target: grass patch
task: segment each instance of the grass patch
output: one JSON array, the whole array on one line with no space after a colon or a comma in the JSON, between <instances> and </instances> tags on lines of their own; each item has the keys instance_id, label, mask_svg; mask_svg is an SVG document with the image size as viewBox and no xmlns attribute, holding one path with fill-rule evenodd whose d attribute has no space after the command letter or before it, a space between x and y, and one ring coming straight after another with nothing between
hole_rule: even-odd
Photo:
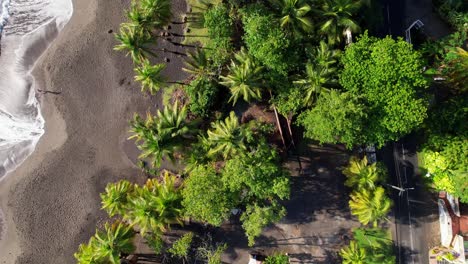
<instances>
[{"instance_id":1,"label":"grass patch","mask_svg":"<svg viewBox=\"0 0 468 264\"><path fill-rule=\"evenodd\" d=\"M209 39L208 30L204 26L204 14L207 9L199 0L187 0L187 3L191 9L191 12L187 14L188 20L187 26L190 30L190 32L186 34L192 37L185 37L183 43L184 44L195 44L197 43L204 47L207 46ZM220 4L222 0L210 0L205 2L214 5Z\"/></svg>"}]
</instances>

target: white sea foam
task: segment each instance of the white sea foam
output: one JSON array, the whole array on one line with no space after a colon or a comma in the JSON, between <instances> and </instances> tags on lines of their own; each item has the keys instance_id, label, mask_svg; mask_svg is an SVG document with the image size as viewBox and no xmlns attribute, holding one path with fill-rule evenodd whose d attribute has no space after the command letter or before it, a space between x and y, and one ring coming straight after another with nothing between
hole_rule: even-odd
<instances>
[{"instance_id":1,"label":"white sea foam","mask_svg":"<svg viewBox=\"0 0 468 264\"><path fill-rule=\"evenodd\" d=\"M3 32L1 40L0 73L0 181L5 174L14 169L31 154L44 131L44 121L41 115L39 105L35 93L36 89L34 79L30 73L37 60L69 20L73 11L72 0L4 0L1 4L0 31L4 19L8 18L7 22L3 28ZM48 90L47 86L39 89Z\"/></svg>"}]
</instances>

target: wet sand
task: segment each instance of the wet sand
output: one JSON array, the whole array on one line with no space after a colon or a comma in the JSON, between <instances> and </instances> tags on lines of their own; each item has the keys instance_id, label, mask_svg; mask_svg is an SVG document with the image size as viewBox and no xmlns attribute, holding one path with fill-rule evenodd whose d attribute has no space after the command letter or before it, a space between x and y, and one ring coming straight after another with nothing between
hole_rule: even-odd
<instances>
[{"instance_id":1,"label":"wet sand","mask_svg":"<svg viewBox=\"0 0 468 264\"><path fill-rule=\"evenodd\" d=\"M100 211L99 196L107 183L125 178L141 183L146 178L134 165L123 150L124 143L128 134L128 122L136 111L142 113L159 105L161 99L141 94L139 85L133 81L133 72L131 60L112 48L116 43L113 33L117 32L120 23L124 21L124 9L129 6L129 0L75 0L74 12L70 21L51 46L39 60L33 73L37 82L37 88L60 92L59 94L48 93L39 95L42 112L46 123L45 132L32 155L4 180L0 182L0 205L5 214L6 231L0 241L0 263L75 263L73 255L79 244L87 241L94 231L106 218L105 213ZM182 57L172 54L161 54L160 62L167 56L170 60L166 73L172 80L179 80L186 76L180 70ZM176 0L176 10L186 10L184 1ZM168 47L173 51L181 47Z\"/></svg>"}]
</instances>

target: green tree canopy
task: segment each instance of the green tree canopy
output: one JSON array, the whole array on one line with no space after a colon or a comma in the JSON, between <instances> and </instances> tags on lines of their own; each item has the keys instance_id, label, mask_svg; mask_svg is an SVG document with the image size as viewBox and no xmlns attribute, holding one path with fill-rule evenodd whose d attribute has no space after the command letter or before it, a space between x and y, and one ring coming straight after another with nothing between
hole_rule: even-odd
<instances>
[{"instance_id":1,"label":"green tree canopy","mask_svg":"<svg viewBox=\"0 0 468 264\"><path fill-rule=\"evenodd\" d=\"M234 33L234 23L232 18L230 17L228 8L223 4L219 4L214 6L207 10L204 14L204 27L207 29L209 37L208 45L207 45L209 57L213 60L214 64L218 66L223 64L229 59L230 55L234 49L232 42L232 38Z\"/></svg>"},{"instance_id":2,"label":"green tree canopy","mask_svg":"<svg viewBox=\"0 0 468 264\"><path fill-rule=\"evenodd\" d=\"M297 60L297 55L292 47L291 41L282 30L279 22L260 5L258 3L247 7L241 10L243 24L245 33L243 38L250 54L268 68L284 75L294 67Z\"/></svg>"},{"instance_id":3,"label":"green tree canopy","mask_svg":"<svg viewBox=\"0 0 468 264\"><path fill-rule=\"evenodd\" d=\"M242 226L246 233L248 240L248 245L253 246L255 242L255 238L259 236L264 227L268 226L270 224L278 221L286 215L286 211L284 207L276 204L269 206L260 206L255 203L251 205L247 205L246 210L241 216Z\"/></svg>"},{"instance_id":4,"label":"green tree canopy","mask_svg":"<svg viewBox=\"0 0 468 264\"><path fill-rule=\"evenodd\" d=\"M354 145L365 143L367 139L362 135L366 133L365 124L367 115L365 105L355 96L349 93L340 93L337 91L332 91L329 93L323 93L318 99L315 107L300 114L297 122L305 128L304 136L309 138L317 140L321 143L345 143L349 149Z\"/></svg>"},{"instance_id":5,"label":"green tree canopy","mask_svg":"<svg viewBox=\"0 0 468 264\"><path fill-rule=\"evenodd\" d=\"M252 199L256 200L263 199L285 199L289 198L289 179L286 171L278 165L279 161L276 151L264 143L254 150L244 155L228 160L225 165L221 174L224 185L232 192L243 194L244 199Z\"/></svg>"},{"instance_id":6,"label":"green tree canopy","mask_svg":"<svg viewBox=\"0 0 468 264\"><path fill-rule=\"evenodd\" d=\"M229 216L230 210L234 208L234 203L237 202L235 196L226 189L223 185L223 183L213 167L209 165L199 165L190 172L189 176L185 181L185 186L182 192L183 198L183 207L184 205L186 215L200 221L206 222L215 226L220 226Z\"/></svg>"},{"instance_id":7,"label":"green tree canopy","mask_svg":"<svg viewBox=\"0 0 468 264\"><path fill-rule=\"evenodd\" d=\"M366 130L362 131L367 141L382 146L388 141L396 140L420 126L426 117L427 103L421 96L422 91L428 85L423 73L423 63L420 53L413 50L412 46L401 39L395 41L390 37L380 39L368 36L367 32L354 43L347 47L341 61L344 67L343 71L340 77L340 84L348 91L355 96L362 96L367 106L366 110L368 114Z\"/></svg>"}]
</instances>

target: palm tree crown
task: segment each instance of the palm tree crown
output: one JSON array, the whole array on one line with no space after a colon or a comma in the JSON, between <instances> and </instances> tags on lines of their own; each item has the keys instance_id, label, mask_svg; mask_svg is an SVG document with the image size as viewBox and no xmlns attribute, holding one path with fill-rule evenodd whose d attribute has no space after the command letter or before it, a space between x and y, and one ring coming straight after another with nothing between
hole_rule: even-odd
<instances>
[{"instance_id":1,"label":"palm tree crown","mask_svg":"<svg viewBox=\"0 0 468 264\"><path fill-rule=\"evenodd\" d=\"M355 157L351 157L349 164L343 171L343 174L347 176L347 180L345 181L345 185L352 188L360 190L361 189L375 189L376 183L382 179L384 175L381 174L385 173L381 170L379 170L377 163L369 164L365 155L361 161Z\"/></svg>"},{"instance_id":2,"label":"palm tree crown","mask_svg":"<svg viewBox=\"0 0 468 264\"><path fill-rule=\"evenodd\" d=\"M131 226L121 222L116 222L111 225L108 223L105 224L104 230L98 230L94 236L90 239L89 243L80 245L78 252L74 255L78 262L79 263L87 264L92 263L101 264L103 263L120 264L120 257L122 253L127 254L131 253L136 249L133 243L133 239L136 234Z\"/></svg>"},{"instance_id":3,"label":"palm tree crown","mask_svg":"<svg viewBox=\"0 0 468 264\"><path fill-rule=\"evenodd\" d=\"M139 62L146 57L145 53L152 54L150 55L157 56L150 51L146 46L153 41L150 35L144 33L141 29L136 26L129 24L122 24L120 28L120 33L115 35L116 38L120 43L114 47L115 50L120 51L127 51L127 56L130 55L132 59L135 64L139 63Z\"/></svg>"},{"instance_id":4,"label":"palm tree crown","mask_svg":"<svg viewBox=\"0 0 468 264\"><path fill-rule=\"evenodd\" d=\"M385 191L382 187L378 187L373 190L364 189L359 191L353 192L350 196L351 200L349 201L349 205L351 209L351 213L357 216L360 222L365 225L372 223L375 228L379 219L384 218L389 211L391 207L392 203L390 199L386 196Z\"/></svg>"},{"instance_id":5,"label":"palm tree crown","mask_svg":"<svg viewBox=\"0 0 468 264\"><path fill-rule=\"evenodd\" d=\"M128 205L129 200L129 196L133 191L133 184L126 180L122 180L116 183L108 183L105 189L105 192L100 194L101 199L102 207L111 217L116 214L120 214L120 215L124 214L126 206Z\"/></svg>"},{"instance_id":6,"label":"palm tree crown","mask_svg":"<svg viewBox=\"0 0 468 264\"><path fill-rule=\"evenodd\" d=\"M260 99L261 95L262 79L261 72L263 68L256 63L254 59L243 49L235 55L235 60L232 60L231 65L229 68L229 74L226 76L220 76L221 80L220 84L229 87L231 92L231 96L229 102L233 101L233 106L241 96L245 100L243 101L249 102L253 99Z\"/></svg>"},{"instance_id":7,"label":"palm tree crown","mask_svg":"<svg viewBox=\"0 0 468 264\"><path fill-rule=\"evenodd\" d=\"M321 41L319 46L312 52L313 62L308 62L306 65L305 77L301 78L293 83L299 84L305 93L304 100L304 104L307 106L312 106L322 92L329 92L331 88L335 87L337 85L337 81L334 76L337 69L333 66L337 61L337 51L329 49L328 45L325 42Z\"/></svg>"},{"instance_id":8,"label":"palm tree crown","mask_svg":"<svg viewBox=\"0 0 468 264\"><path fill-rule=\"evenodd\" d=\"M280 24L281 22L281 27L286 29L291 32L299 36L304 32L307 33L311 32L313 28L312 20L307 16L311 10L311 6L303 0L273 0L272 3L277 6L281 13Z\"/></svg>"},{"instance_id":9,"label":"palm tree crown","mask_svg":"<svg viewBox=\"0 0 468 264\"><path fill-rule=\"evenodd\" d=\"M140 0L140 9L142 13L146 16L150 18L156 28L161 28L169 24L170 20L172 16L171 7L171 0Z\"/></svg>"},{"instance_id":10,"label":"palm tree crown","mask_svg":"<svg viewBox=\"0 0 468 264\"><path fill-rule=\"evenodd\" d=\"M344 34L348 31L355 33L355 32L359 32L360 28L358 24L352 19L353 14L356 13L362 4L360 0L325 0L320 10L321 15L323 19L319 31L327 36L329 45L333 45L341 42Z\"/></svg>"},{"instance_id":11,"label":"palm tree crown","mask_svg":"<svg viewBox=\"0 0 468 264\"><path fill-rule=\"evenodd\" d=\"M141 87L142 85L141 91L144 92L147 90L153 95L160 90L160 88L166 84L166 79L162 75L162 71L166 68L166 64L161 64L151 65L148 59L143 59L140 65L134 69L135 73L136 73L135 77L134 77L136 81L141 82Z\"/></svg>"},{"instance_id":12,"label":"palm tree crown","mask_svg":"<svg viewBox=\"0 0 468 264\"><path fill-rule=\"evenodd\" d=\"M212 129L207 131L207 137L203 139L203 143L209 147L208 156L215 156L220 155L227 159L228 157L232 157L238 154L247 149L246 141L252 138L252 131L248 128L242 125L240 125L237 117L234 112L230 112L230 115L223 121L219 121L212 124Z\"/></svg>"},{"instance_id":13,"label":"palm tree crown","mask_svg":"<svg viewBox=\"0 0 468 264\"><path fill-rule=\"evenodd\" d=\"M184 147L186 140L196 133L195 123L187 120L187 110L185 106L180 108L178 102L176 102L171 109L167 105L162 112L158 110L156 116L153 116L148 113L145 121L137 113L131 123L132 128L131 131L134 134L128 139L136 139L136 143L140 145L137 147L143 151L139 158L145 158L150 157L153 161L153 166L159 167L164 156L174 161L174 155L180 151Z\"/></svg>"},{"instance_id":14,"label":"palm tree crown","mask_svg":"<svg viewBox=\"0 0 468 264\"><path fill-rule=\"evenodd\" d=\"M359 248L359 247L355 241L351 241L349 246L345 247L340 250L340 254L343 260L342 264L365 264L366 258L366 252L364 248Z\"/></svg>"},{"instance_id":15,"label":"palm tree crown","mask_svg":"<svg viewBox=\"0 0 468 264\"><path fill-rule=\"evenodd\" d=\"M124 219L128 220L131 223L138 226L142 235L148 232L157 233L165 231L169 228L171 224L177 223L182 224L181 218L182 216L182 196L179 188L176 187L175 178L166 173L162 182L159 182L158 179L149 179L146 184L142 187L135 189L135 194L130 201L130 205L128 208L128 212L124 215Z\"/></svg>"},{"instance_id":16,"label":"palm tree crown","mask_svg":"<svg viewBox=\"0 0 468 264\"><path fill-rule=\"evenodd\" d=\"M183 70L189 73L194 75L196 78L201 77L210 77L214 75L214 73L211 67L211 64L205 51L201 49L197 49L196 52L189 52L189 53L186 60L185 61L185 66Z\"/></svg>"}]
</instances>

